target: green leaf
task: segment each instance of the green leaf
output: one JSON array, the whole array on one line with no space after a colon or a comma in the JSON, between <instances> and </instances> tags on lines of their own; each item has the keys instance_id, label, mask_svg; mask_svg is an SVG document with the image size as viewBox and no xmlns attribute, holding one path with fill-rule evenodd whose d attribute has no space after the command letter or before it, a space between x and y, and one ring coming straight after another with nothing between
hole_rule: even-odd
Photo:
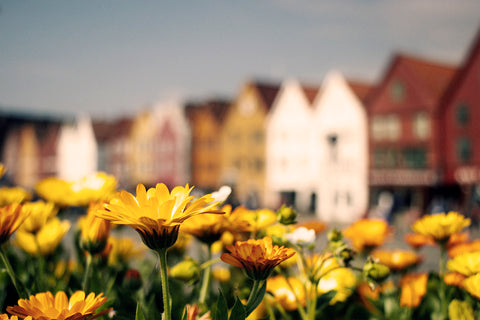
<instances>
[{"instance_id":1,"label":"green leaf","mask_svg":"<svg viewBox=\"0 0 480 320\"><path fill-rule=\"evenodd\" d=\"M237 296L235 299L235 302L230 315L229 320L245 320L247 315L246 314L245 306L243 304Z\"/></svg>"},{"instance_id":2,"label":"green leaf","mask_svg":"<svg viewBox=\"0 0 480 320\"><path fill-rule=\"evenodd\" d=\"M261 302L265 294L266 290L266 281L264 281L262 286L259 290L255 298L249 303L251 304L247 304L246 309L246 316L247 316L255 310L256 308Z\"/></svg>"},{"instance_id":3,"label":"green leaf","mask_svg":"<svg viewBox=\"0 0 480 320\"><path fill-rule=\"evenodd\" d=\"M228 320L228 309L226 300L221 290L219 291L219 295L217 299L217 306L214 319L217 320Z\"/></svg>"},{"instance_id":4,"label":"green leaf","mask_svg":"<svg viewBox=\"0 0 480 320\"><path fill-rule=\"evenodd\" d=\"M135 320L145 320L145 318L139 302L137 302L136 313Z\"/></svg>"},{"instance_id":5,"label":"green leaf","mask_svg":"<svg viewBox=\"0 0 480 320\"><path fill-rule=\"evenodd\" d=\"M320 308L329 304L329 303L335 296L337 292L336 290L331 290L319 296L317 300L317 308Z\"/></svg>"}]
</instances>

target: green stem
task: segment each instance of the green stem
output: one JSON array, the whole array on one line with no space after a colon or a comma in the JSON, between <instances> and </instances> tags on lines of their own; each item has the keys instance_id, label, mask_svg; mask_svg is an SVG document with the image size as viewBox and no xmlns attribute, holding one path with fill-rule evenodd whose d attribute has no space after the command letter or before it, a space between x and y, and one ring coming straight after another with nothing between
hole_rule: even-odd
<instances>
[{"instance_id":1,"label":"green stem","mask_svg":"<svg viewBox=\"0 0 480 320\"><path fill-rule=\"evenodd\" d=\"M209 289L211 280L212 264L208 264L205 269L203 273L202 285L201 288L199 296L199 304L204 304L206 299L207 294ZM207 245L207 261L210 261L212 256L211 247Z\"/></svg>"},{"instance_id":2,"label":"green stem","mask_svg":"<svg viewBox=\"0 0 480 320\"><path fill-rule=\"evenodd\" d=\"M88 295L90 288L90 277L92 261L92 255L88 253L86 256L86 268L85 266L84 276L82 284L83 291L87 293Z\"/></svg>"},{"instance_id":3,"label":"green stem","mask_svg":"<svg viewBox=\"0 0 480 320\"><path fill-rule=\"evenodd\" d=\"M21 284L15 275L15 274L12 267L9 262L7 256L3 250L4 249L0 249L0 256L6 269L8 274L11 279L16 290L20 298L28 298L28 293L22 283Z\"/></svg>"},{"instance_id":4,"label":"green stem","mask_svg":"<svg viewBox=\"0 0 480 320\"><path fill-rule=\"evenodd\" d=\"M156 251L158 254L160 264L163 299L164 309L162 320L171 320L171 316L170 297L168 281L167 272L167 260L166 258L167 248L161 248Z\"/></svg>"},{"instance_id":5,"label":"green stem","mask_svg":"<svg viewBox=\"0 0 480 320\"><path fill-rule=\"evenodd\" d=\"M267 280L254 280L253 286L250 293L249 297L245 306L247 310L247 312L246 316L248 317L249 314L255 310L257 306L255 306L252 310L252 306L252 305L256 303L258 304L258 295L259 295L262 288L266 281ZM248 309L251 309L250 312L248 312ZM263 300L263 295L262 298Z\"/></svg>"},{"instance_id":6,"label":"green stem","mask_svg":"<svg viewBox=\"0 0 480 320\"><path fill-rule=\"evenodd\" d=\"M440 298L441 308L443 319L447 319L448 317L448 302L446 298L446 285L444 279L446 267L447 251L446 246L447 245L443 244L439 247L441 248L440 265L439 275L440 279L440 290L439 294Z\"/></svg>"},{"instance_id":7,"label":"green stem","mask_svg":"<svg viewBox=\"0 0 480 320\"><path fill-rule=\"evenodd\" d=\"M317 299L317 285L313 285L313 283L311 287L311 292L309 296L308 316L308 319L311 320L315 320L316 305Z\"/></svg>"},{"instance_id":8,"label":"green stem","mask_svg":"<svg viewBox=\"0 0 480 320\"><path fill-rule=\"evenodd\" d=\"M280 273L285 279L290 290L293 294L295 298L295 300L297 304L297 309L300 315L303 320L308 320L308 316L297 295L292 285L288 279L288 275L282 269L280 272ZM306 292L306 287L304 283L303 287Z\"/></svg>"}]
</instances>

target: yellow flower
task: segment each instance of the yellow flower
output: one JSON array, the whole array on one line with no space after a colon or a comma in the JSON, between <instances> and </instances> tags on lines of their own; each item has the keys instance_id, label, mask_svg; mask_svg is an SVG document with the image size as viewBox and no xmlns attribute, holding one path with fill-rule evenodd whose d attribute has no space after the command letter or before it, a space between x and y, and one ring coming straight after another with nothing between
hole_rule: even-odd
<instances>
[{"instance_id":1,"label":"yellow flower","mask_svg":"<svg viewBox=\"0 0 480 320\"><path fill-rule=\"evenodd\" d=\"M403 277L400 281L401 290L400 303L401 307L415 307L419 305L427 290L427 286L428 276L426 273L421 273L419 274L408 274Z\"/></svg>"},{"instance_id":2,"label":"yellow flower","mask_svg":"<svg viewBox=\"0 0 480 320\"><path fill-rule=\"evenodd\" d=\"M221 282L225 283L229 281L231 277L231 273L229 269L228 268L218 267L213 267L212 270L212 274L213 278L220 282Z\"/></svg>"},{"instance_id":3,"label":"yellow flower","mask_svg":"<svg viewBox=\"0 0 480 320\"><path fill-rule=\"evenodd\" d=\"M244 210L244 219L248 220L249 226L249 231L255 233L266 228L276 222L276 214L274 211L267 209L261 209L257 210Z\"/></svg>"},{"instance_id":4,"label":"yellow flower","mask_svg":"<svg viewBox=\"0 0 480 320\"><path fill-rule=\"evenodd\" d=\"M10 317L6 314L0 314L0 320L18 320L18 317L16 316L12 316ZM32 317L31 316L27 316L27 317L23 319L26 320L32 320Z\"/></svg>"},{"instance_id":5,"label":"yellow flower","mask_svg":"<svg viewBox=\"0 0 480 320\"><path fill-rule=\"evenodd\" d=\"M434 240L431 236L427 236L422 234L416 233L409 233L411 234L406 234L404 237L405 242L410 245L413 249L417 250L426 245L433 245L435 244Z\"/></svg>"},{"instance_id":6,"label":"yellow flower","mask_svg":"<svg viewBox=\"0 0 480 320\"><path fill-rule=\"evenodd\" d=\"M243 268L249 277L255 280L266 280L270 274L278 264L294 255L295 251L289 248L281 247L272 244L272 240L269 236L258 240L252 239L245 241L237 241L234 245L230 245L225 248L231 253L223 253L221 256L221 260L236 267Z\"/></svg>"},{"instance_id":7,"label":"yellow flower","mask_svg":"<svg viewBox=\"0 0 480 320\"><path fill-rule=\"evenodd\" d=\"M200 271L201 271L199 263L195 260L189 257L183 260L177 264L171 267L169 272L171 277L175 279L180 280L187 282L193 282L198 280L200 276Z\"/></svg>"},{"instance_id":8,"label":"yellow flower","mask_svg":"<svg viewBox=\"0 0 480 320\"><path fill-rule=\"evenodd\" d=\"M55 216L58 212L58 208L51 202L37 201L35 202L29 202L24 204L22 210L30 211L30 214L21 226L21 230L32 233L34 233L41 229L45 224L47 220Z\"/></svg>"},{"instance_id":9,"label":"yellow flower","mask_svg":"<svg viewBox=\"0 0 480 320\"><path fill-rule=\"evenodd\" d=\"M444 242L448 240L450 236L461 231L464 228L470 225L470 219L466 218L462 215L452 211L447 214L443 213L431 215L426 215L415 222L412 226L412 230L417 233L427 236L433 237L437 242Z\"/></svg>"},{"instance_id":10,"label":"yellow flower","mask_svg":"<svg viewBox=\"0 0 480 320\"><path fill-rule=\"evenodd\" d=\"M480 299L480 273L478 273L465 279L462 284L463 284L463 288L473 296L478 299Z\"/></svg>"},{"instance_id":11,"label":"yellow flower","mask_svg":"<svg viewBox=\"0 0 480 320\"><path fill-rule=\"evenodd\" d=\"M32 194L24 189L19 187L0 187L0 206L5 206L11 204L18 203L22 203L31 200L32 196Z\"/></svg>"},{"instance_id":12,"label":"yellow flower","mask_svg":"<svg viewBox=\"0 0 480 320\"><path fill-rule=\"evenodd\" d=\"M333 290L337 291L335 295L330 302L331 306L336 303L345 301L354 291L357 283L357 279L354 273L351 269L344 267L333 269L324 275L320 280L318 284L317 290L319 294L323 294Z\"/></svg>"},{"instance_id":13,"label":"yellow flower","mask_svg":"<svg viewBox=\"0 0 480 320\"><path fill-rule=\"evenodd\" d=\"M21 230L18 231L16 237L16 244L23 250L31 255L35 255L39 254L43 256L52 254L60 244L64 236L70 228L70 224L68 220L61 221L56 217L55 217L48 220L46 224L36 233L31 233Z\"/></svg>"},{"instance_id":14,"label":"yellow flower","mask_svg":"<svg viewBox=\"0 0 480 320\"><path fill-rule=\"evenodd\" d=\"M448 253L449 257L453 258L461 254L471 252L480 252L480 239L478 239L473 241L465 243L461 243L453 246L448 249Z\"/></svg>"},{"instance_id":15,"label":"yellow flower","mask_svg":"<svg viewBox=\"0 0 480 320\"><path fill-rule=\"evenodd\" d=\"M460 273L456 272L449 272L444 275L444 282L448 285L462 287L462 283L465 278L466 280L466 276Z\"/></svg>"},{"instance_id":16,"label":"yellow flower","mask_svg":"<svg viewBox=\"0 0 480 320\"><path fill-rule=\"evenodd\" d=\"M199 305L193 305L187 304L186 306L187 320L212 320L211 316L210 315L210 311L207 312L201 316L199 316L200 310L201 309L197 306Z\"/></svg>"},{"instance_id":17,"label":"yellow flower","mask_svg":"<svg viewBox=\"0 0 480 320\"><path fill-rule=\"evenodd\" d=\"M17 230L27 217L29 213L27 210L22 210L22 205L18 204L12 204L6 206L0 207L0 246L4 243L10 238L11 234Z\"/></svg>"},{"instance_id":18,"label":"yellow flower","mask_svg":"<svg viewBox=\"0 0 480 320\"><path fill-rule=\"evenodd\" d=\"M109 220L113 223L127 225L136 230L140 235L143 241L149 248L154 250L171 247L177 240L180 224L190 217L200 214L209 213L224 213L216 209L217 203L212 202L213 198L208 194L192 202L193 196L189 195L193 188L189 188L188 184L184 187L178 186L169 191L165 184L159 183L155 188L145 189L144 185L140 184L137 186L136 197L126 191L122 191L106 205L104 209L97 211L97 217Z\"/></svg>"},{"instance_id":19,"label":"yellow flower","mask_svg":"<svg viewBox=\"0 0 480 320\"><path fill-rule=\"evenodd\" d=\"M144 251L138 247L131 238L123 238L109 237L108 242L111 247L108 256L108 265L115 265L121 262L127 262L136 257L139 257Z\"/></svg>"},{"instance_id":20,"label":"yellow flower","mask_svg":"<svg viewBox=\"0 0 480 320\"><path fill-rule=\"evenodd\" d=\"M343 235L351 240L354 248L359 251L362 251L367 248L373 248L382 245L389 234L390 230L386 221L377 219L361 219L350 226L343 231Z\"/></svg>"},{"instance_id":21,"label":"yellow flower","mask_svg":"<svg viewBox=\"0 0 480 320\"><path fill-rule=\"evenodd\" d=\"M380 263L385 265L394 271L399 271L409 267L417 264L421 261L421 257L414 252L410 251L396 249L391 251L383 250L377 250L372 253L372 256L380 262Z\"/></svg>"},{"instance_id":22,"label":"yellow flower","mask_svg":"<svg viewBox=\"0 0 480 320\"><path fill-rule=\"evenodd\" d=\"M272 293L275 299L275 302L279 303L285 310L290 311L297 310L299 302L302 306L306 306L306 296L304 287L302 283L298 278L294 277L288 277L288 281L284 276L278 275L267 279L267 286L266 290L271 293Z\"/></svg>"},{"instance_id":23,"label":"yellow flower","mask_svg":"<svg viewBox=\"0 0 480 320\"><path fill-rule=\"evenodd\" d=\"M95 293L91 293L86 297L84 291L77 291L68 299L67 295L62 291L58 291L55 296L50 292L44 292L31 295L29 299L18 299L18 305L7 307L7 312L23 318L29 316L39 320L46 320L50 319L61 320L79 320L92 318L96 310L104 304L107 298L101 293L95 297Z\"/></svg>"},{"instance_id":24,"label":"yellow flower","mask_svg":"<svg viewBox=\"0 0 480 320\"><path fill-rule=\"evenodd\" d=\"M475 320L474 312L471 304L467 301L462 301L455 299L450 302L450 303L448 307L448 313L449 317L447 317L451 320Z\"/></svg>"},{"instance_id":25,"label":"yellow flower","mask_svg":"<svg viewBox=\"0 0 480 320\"><path fill-rule=\"evenodd\" d=\"M86 216L80 218L79 223L80 228L81 232L81 245L83 249L87 251L91 254L95 254L99 253L105 249L110 231L111 227L110 221L97 217L96 214L97 211L103 208L104 203L100 202L94 203L92 202L89 207Z\"/></svg>"},{"instance_id":26,"label":"yellow flower","mask_svg":"<svg viewBox=\"0 0 480 320\"><path fill-rule=\"evenodd\" d=\"M480 252L471 252L469 253L465 253L457 256L451 260L447 261L447 268L451 271L457 272L462 274L468 277L472 275L480 272Z\"/></svg>"},{"instance_id":27,"label":"yellow flower","mask_svg":"<svg viewBox=\"0 0 480 320\"><path fill-rule=\"evenodd\" d=\"M317 254L307 257L306 261L305 270L303 270L303 273L309 276L312 282L317 283L324 276L332 270L340 267L336 258L330 253L326 253L321 255Z\"/></svg>"},{"instance_id":28,"label":"yellow flower","mask_svg":"<svg viewBox=\"0 0 480 320\"><path fill-rule=\"evenodd\" d=\"M0 179L6 171L6 170L5 166L1 163L0 164Z\"/></svg>"},{"instance_id":29,"label":"yellow flower","mask_svg":"<svg viewBox=\"0 0 480 320\"><path fill-rule=\"evenodd\" d=\"M51 177L40 181L36 186L36 190L40 197L44 199L55 203L60 206L87 206L91 202L97 202L110 199L114 194L116 186L116 181L114 177L102 172L89 175L77 181L67 181Z\"/></svg>"}]
</instances>

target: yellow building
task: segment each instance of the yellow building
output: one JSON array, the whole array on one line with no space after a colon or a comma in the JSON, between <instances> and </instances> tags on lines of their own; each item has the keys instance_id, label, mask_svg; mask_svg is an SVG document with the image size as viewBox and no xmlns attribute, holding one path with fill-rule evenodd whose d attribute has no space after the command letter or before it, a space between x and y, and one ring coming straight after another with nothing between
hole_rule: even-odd
<instances>
[{"instance_id":1,"label":"yellow building","mask_svg":"<svg viewBox=\"0 0 480 320\"><path fill-rule=\"evenodd\" d=\"M186 109L187 117L189 120L192 135L191 148L191 184L197 187L208 191L213 190L218 188L220 183L220 177L221 159L219 155L221 152L221 148L219 132L221 131L222 125L229 103L226 101L215 100L202 103L189 104Z\"/></svg>"},{"instance_id":2,"label":"yellow building","mask_svg":"<svg viewBox=\"0 0 480 320\"><path fill-rule=\"evenodd\" d=\"M226 114L221 135L221 157L222 161L221 170L221 183L232 186L234 194L242 204L252 207L262 206L265 183L265 158L266 154L265 141L265 120L279 89L279 84L265 83L253 81L245 84Z\"/></svg>"}]
</instances>

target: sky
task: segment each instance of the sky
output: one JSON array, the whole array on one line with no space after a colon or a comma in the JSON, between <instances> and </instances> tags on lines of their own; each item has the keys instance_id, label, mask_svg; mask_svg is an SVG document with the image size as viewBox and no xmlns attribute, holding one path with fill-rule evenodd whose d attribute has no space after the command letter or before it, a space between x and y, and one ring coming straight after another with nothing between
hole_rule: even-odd
<instances>
[{"instance_id":1,"label":"sky","mask_svg":"<svg viewBox=\"0 0 480 320\"><path fill-rule=\"evenodd\" d=\"M245 82L254 79L277 82L293 78L305 83L318 85L330 70L340 70L346 77L375 84L381 78L393 54L401 52L457 66L464 58L480 26L480 0L256 0L226 1L214 0L191 1L131 0L0 0L0 108L62 114L88 113L95 117L112 118L134 113L164 100L190 101L223 98L234 99Z\"/></svg>"}]
</instances>

